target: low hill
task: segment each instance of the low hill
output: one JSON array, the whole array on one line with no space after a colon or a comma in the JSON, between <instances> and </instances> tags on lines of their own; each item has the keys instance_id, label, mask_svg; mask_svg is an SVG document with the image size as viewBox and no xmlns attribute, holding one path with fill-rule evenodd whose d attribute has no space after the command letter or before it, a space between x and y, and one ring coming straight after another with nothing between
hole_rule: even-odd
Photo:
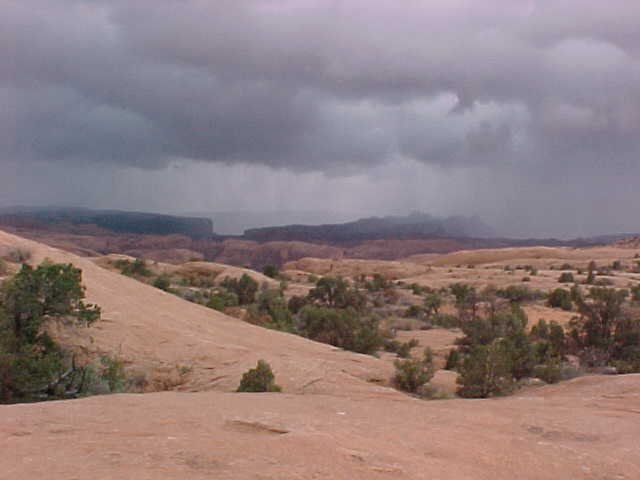
<instances>
[{"instance_id":1,"label":"low hill","mask_svg":"<svg viewBox=\"0 0 640 480\"><path fill-rule=\"evenodd\" d=\"M367 381L387 382L391 375L391 366L373 357L347 352L297 336L255 326L187 301L118 273L102 268L89 258L84 258L0 231L0 249L20 248L31 252L33 264L48 258L56 262L72 263L82 269L88 301L102 306L103 319L90 329L67 330L62 326L55 333L62 343L84 356L117 355L137 374L146 376L151 389L164 389L167 384L179 385L182 390L215 390L232 391L237 387L243 372L255 365L258 359L266 359L278 374L278 380L286 391L299 393L313 391L319 392L373 390L381 388ZM182 378L176 378L182 372Z\"/></svg>"}]
</instances>

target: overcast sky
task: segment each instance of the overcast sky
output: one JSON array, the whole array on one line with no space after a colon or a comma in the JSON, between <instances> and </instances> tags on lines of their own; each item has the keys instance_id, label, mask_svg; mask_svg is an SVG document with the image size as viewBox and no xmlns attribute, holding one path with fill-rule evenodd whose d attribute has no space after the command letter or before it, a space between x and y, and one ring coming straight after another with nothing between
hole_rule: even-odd
<instances>
[{"instance_id":1,"label":"overcast sky","mask_svg":"<svg viewBox=\"0 0 640 480\"><path fill-rule=\"evenodd\" d=\"M261 0L0 0L0 204L51 204L177 212L245 210L250 211L306 210L379 215L419 210L438 215L478 215L506 235L570 236L640 230L640 2L629 0L376 0L349 1Z\"/></svg>"}]
</instances>

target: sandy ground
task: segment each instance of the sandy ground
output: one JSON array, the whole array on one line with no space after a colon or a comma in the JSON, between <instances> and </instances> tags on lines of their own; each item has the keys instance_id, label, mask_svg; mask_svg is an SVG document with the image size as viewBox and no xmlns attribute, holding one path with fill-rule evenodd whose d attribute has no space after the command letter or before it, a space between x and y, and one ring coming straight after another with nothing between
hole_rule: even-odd
<instances>
[{"instance_id":1,"label":"sandy ground","mask_svg":"<svg viewBox=\"0 0 640 480\"><path fill-rule=\"evenodd\" d=\"M32 251L35 263L47 258L60 262L71 262L83 269L88 299L102 306L104 318L93 327L73 334L61 326L56 332L63 341L89 356L107 353L126 359L130 369L142 371L157 388L176 388L183 391L98 396L79 400L0 406L0 479L169 479L178 478L201 479L482 479L640 479L640 375L583 377L556 385L526 389L511 397L487 400L417 400L385 386L392 373L392 361L338 350L303 338L260 328L186 301L99 266L87 259L0 232L0 250L19 247ZM283 394L232 394L243 372L261 358L270 361ZM401 339L417 336L421 347L431 345L440 359L458 335L456 331L436 330L398 333ZM433 383L452 385L452 373L439 371Z\"/></svg>"}]
</instances>

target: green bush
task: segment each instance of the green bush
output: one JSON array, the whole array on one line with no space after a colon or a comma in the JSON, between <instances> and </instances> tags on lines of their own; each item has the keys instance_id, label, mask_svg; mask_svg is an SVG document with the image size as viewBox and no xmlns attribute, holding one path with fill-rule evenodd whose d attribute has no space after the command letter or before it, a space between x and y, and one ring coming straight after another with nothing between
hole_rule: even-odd
<instances>
[{"instance_id":1,"label":"green bush","mask_svg":"<svg viewBox=\"0 0 640 480\"><path fill-rule=\"evenodd\" d=\"M132 262L128 260L124 259L115 260L114 264L120 271L122 274L133 277L149 277L153 274L148 268L146 262L142 259L137 258Z\"/></svg>"},{"instance_id":2,"label":"green bush","mask_svg":"<svg viewBox=\"0 0 640 480\"><path fill-rule=\"evenodd\" d=\"M452 348L448 353L446 361L445 370L449 370L453 371L458 369L460 362L460 353L456 348Z\"/></svg>"},{"instance_id":3,"label":"green bush","mask_svg":"<svg viewBox=\"0 0 640 480\"><path fill-rule=\"evenodd\" d=\"M393 380L393 384L399 389L411 393L417 393L421 387L431 380L435 372L432 360L431 352L427 348L423 359L396 360L394 363L396 370Z\"/></svg>"},{"instance_id":4,"label":"green bush","mask_svg":"<svg viewBox=\"0 0 640 480\"><path fill-rule=\"evenodd\" d=\"M535 341L538 361L542 362L550 355L554 357L561 358L565 355L565 335L563 327L555 321L547 322L542 318L537 324L532 327L530 337Z\"/></svg>"},{"instance_id":5,"label":"green bush","mask_svg":"<svg viewBox=\"0 0 640 480\"><path fill-rule=\"evenodd\" d=\"M536 366L533 372L533 376L542 380L547 383L555 383L559 382L562 378L562 373L560 360L554 357L549 357L544 363Z\"/></svg>"},{"instance_id":6,"label":"green bush","mask_svg":"<svg viewBox=\"0 0 640 480\"><path fill-rule=\"evenodd\" d=\"M81 271L70 264L66 265L46 262L34 269L25 263L15 276L3 283L0 289L0 402L27 401L64 397L72 387L72 383L78 372L74 365L72 355L59 347L46 332L44 325L48 319L59 319L88 327L100 317L100 307L84 304L84 288L81 283Z\"/></svg>"},{"instance_id":7,"label":"green bush","mask_svg":"<svg viewBox=\"0 0 640 480\"><path fill-rule=\"evenodd\" d=\"M591 261L588 265L588 274L585 283L590 285L594 283L597 265L596 265L595 261Z\"/></svg>"},{"instance_id":8,"label":"green bush","mask_svg":"<svg viewBox=\"0 0 640 480\"><path fill-rule=\"evenodd\" d=\"M374 292L378 291L383 290L391 286L390 282L381 275L379 273L375 273L372 278L371 282L366 282L365 286L366 286L367 290Z\"/></svg>"},{"instance_id":9,"label":"green bush","mask_svg":"<svg viewBox=\"0 0 640 480\"><path fill-rule=\"evenodd\" d=\"M384 342L384 348L386 352L396 353L398 357L403 358L409 358L410 356L411 349L419 345L418 339L412 339L407 342L401 342L397 340L391 339Z\"/></svg>"},{"instance_id":10,"label":"green bush","mask_svg":"<svg viewBox=\"0 0 640 480\"><path fill-rule=\"evenodd\" d=\"M398 357L403 358L410 358L411 350L419 345L418 339L411 339L410 341L401 343L396 353L397 353Z\"/></svg>"},{"instance_id":11,"label":"green bush","mask_svg":"<svg viewBox=\"0 0 640 480\"><path fill-rule=\"evenodd\" d=\"M560 283L573 283L574 281L574 277L572 273L570 272L562 272L558 279L559 284Z\"/></svg>"},{"instance_id":12,"label":"green bush","mask_svg":"<svg viewBox=\"0 0 640 480\"><path fill-rule=\"evenodd\" d=\"M310 303L314 303L331 308L338 308L340 309L353 308L357 310L361 310L365 307L366 299L357 289L351 287L347 281L340 277L331 277L327 276L318 280L315 287L310 290L307 298Z\"/></svg>"},{"instance_id":13,"label":"green bush","mask_svg":"<svg viewBox=\"0 0 640 480\"><path fill-rule=\"evenodd\" d=\"M424 302L424 307L427 314L429 317L439 314L439 310L442 305L442 298L437 292L431 292L426 295Z\"/></svg>"},{"instance_id":14,"label":"green bush","mask_svg":"<svg viewBox=\"0 0 640 480\"><path fill-rule=\"evenodd\" d=\"M237 388L237 392L281 392L281 387L275 383L275 377L270 366L266 361L261 359L257 362L257 366L254 368L249 370L243 374L239 387Z\"/></svg>"},{"instance_id":15,"label":"green bush","mask_svg":"<svg viewBox=\"0 0 640 480\"><path fill-rule=\"evenodd\" d=\"M348 350L369 354L374 353L382 344L382 338L378 330L378 320L370 316L362 316L354 309L336 309L313 305L307 305L300 312L298 316L298 325L300 333L307 337L317 341L330 344Z\"/></svg>"},{"instance_id":16,"label":"green bush","mask_svg":"<svg viewBox=\"0 0 640 480\"><path fill-rule=\"evenodd\" d=\"M286 301L279 290L265 290L260 293L257 302L258 312L262 314L267 314L271 320L266 325L267 327L289 332L294 333L296 329L294 325L293 318L288 308Z\"/></svg>"},{"instance_id":17,"label":"green bush","mask_svg":"<svg viewBox=\"0 0 640 480\"><path fill-rule=\"evenodd\" d=\"M163 273L163 274L159 275L154 281L152 285L155 287L164 291L168 291L170 290L171 282L169 275Z\"/></svg>"},{"instance_id":18,"label":"green bush","mask_svg":"<svg viewBox=\"0 0 640 480\"><path fill-rule=\"evenodd\" d=\"M305 306L309 303L307 297L294 295L288 300L287 306L290 312L295 315Z\"/></svg>"},{"instance_id":19,"label":"green bush","mask_svg":"<svg viewBox=\"0 0 640 480\"><path fill-rule=\"evenodd\" d=\"M572 302L571 293L564 289L560 288L556 288L548 295L547 303L550 307L555 308L561 308L562 310L569 311L572 309Z\"/></svg>"},{"instance_id":20,"label":"green bush","mask_svg":"<svg viewBox=\"0 0 640 480\"><path fill-rule=\"evenodd\" d=\"M476 345L465 358L459 369L460 374L457 380L458 385L457 394L465 398L484 398L511 393L514 387L513 377L511 373L511 355L506 345L502 340L498 339L488 345Z\"/></svg>"},{"instance_id":21,"label":"green bush","mask_svg":"<svg viewBox=\"0 0 640 480\"><path fill-rule=\"evenodd\" d=\"M206 305L208 307L215 310L219 311L223 311L226 306L225 299L222 295L217 294L213 294L209 299Z\"/></svg>"},{"instance_id":22,"label":"green bush","mask_svg":"<svg viewBox=\"0 0 640 480\"><path fill-rule=\"evenodd\" d=\"M431 324L444 328L451 329L460 327L461 322L457 316L443 313L439 313L430 317L429 320Z\"/></svg>"},{"instance_id":23,"label":"green bush","mask_svg":"<svg viewBox=\"0 0 640 480\"><path fill-rule=\"evenodd\" d=\"M279 274L279 270L276 265L271 264L267 264L263 269L263 274L268 277L275 279Z\"/></svg>"},{"instance_id":24,"label":"green bush","mask_svg":"<svg viewBox=\"0 0 640 480\"><path fill-rule=\"evenodd\" d=\"M258 289L258 283L252 278L248 274L244 273L239 279L234 279L227 277L221 282L221 286L237 295L239 305L246 305L254 303Z\"/></svg>"},{"instance_id":25,"label":"green bush","mask_svg":"<svg viewBox=\"0 0 640 480\"><path fill-rule=\"evenodd\" d=\"M109 392L114 393L122 392L125 390L126 382L126 377L124 367L124 363L119 359L108 356L103 356L100 361L102 369L100 376L108 385Z\"/></svg>"},{"instance_id":26,"label":"green bush","mask_svg":"<svg viewBox=\"0 0 640 480\"><path fill-rule=\"evenodd\" d=\"M406 318L414 318L419 316L423 312L423 308L421 306L417 305L410 305L405 311L403 316Z\"/></svg>"},{"instance_id":27,"label":"green bush","mask_svg":"<svg viewBox=\"0 0 640 480\"><path fill-rule=\"evenodd\" d=\"M526 301L535 300L537 296L536 292L530 290L527 286L515 285L511 285L505 288L497 290L496 292L498 296L506 299L514 303L521 303Z\"/></svg>"}]
</instances>

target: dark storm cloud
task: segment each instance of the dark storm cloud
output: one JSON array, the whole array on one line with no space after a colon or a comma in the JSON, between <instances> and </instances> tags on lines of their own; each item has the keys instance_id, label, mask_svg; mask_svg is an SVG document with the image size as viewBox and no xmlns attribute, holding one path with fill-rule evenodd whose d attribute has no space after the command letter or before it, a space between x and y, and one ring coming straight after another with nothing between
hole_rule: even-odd
<instances>
[{"instance_id":1,"label":"dark storm cloud","mask_svg":"<svg viewBox=\"0 0 640 480\"><path fill-rule=\"evenodd\" d=\"M176 158L229 163L252 163L304 171L345 172L402 157L443 166L485 166L516 163L526 169L609 167L623 169L634 165L640 150L640 4L627 1L404 1L196 1L152 0L121 1L36 0L3 2L0 23L0 155L15 160L96 162L157 168Z\"/></svg>"}]
</instances>

